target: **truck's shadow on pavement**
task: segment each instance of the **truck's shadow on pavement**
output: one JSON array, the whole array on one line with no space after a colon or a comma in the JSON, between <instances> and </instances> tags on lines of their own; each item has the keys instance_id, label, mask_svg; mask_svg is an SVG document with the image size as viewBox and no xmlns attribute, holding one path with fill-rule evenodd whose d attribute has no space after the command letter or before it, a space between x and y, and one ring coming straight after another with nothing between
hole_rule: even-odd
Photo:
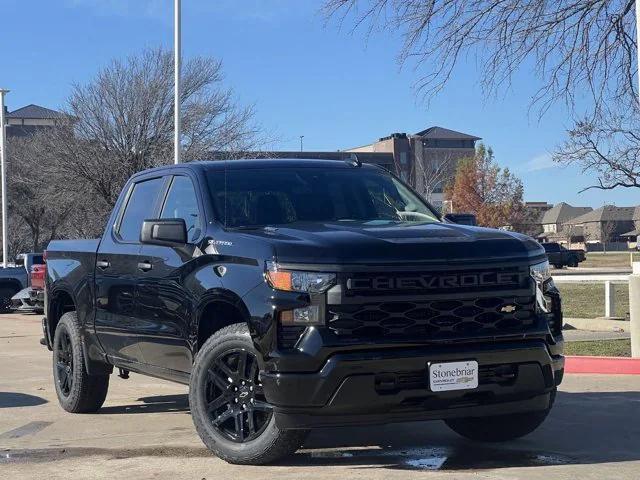
<instances>
[{"instance_id":1,"label":"truck's shadow on pavement","mask_svg":"<svg viewBox=\"0 0 640 480\"><path fill-rule=\"evenodd\" d=\"M306 467L317 466L349 465L358 468L382 467L386 468L450 470L494 469L542 465L591 464L640 460L640 392L590 392L570 393L560 392L553 410L546 422L534 433L520 440L495 444L480 444L463 439L448 429L443 422L422 422L374 426L318 429L312 432L301 451L279 463L279 465ZM106 407L100 411L105 414L167 412L189 412L187 395L167 395L141 398L142 404Z\"/></svg>"},{"instance_id":2,"label":"truck's shadow on pavement","mask_svg":"<svg viewBox=\"0 0 640 480\"><path fill-rule=\"evenodd\" d=\"M177 394L175 395L161 395L138 398L138 402L142 403L127 405L109 406L101 408L99 414L126 414L149 413L184 412L189 413L188 395L184 394Z\"/></svg>"},{"instance_id":3,"label":"truck's shadow on pavement","mask_svg":"<svg viewBox=\"0 0 640 480\"><path fill-rule=\"evenodd\" d=\"M11 392L0 392L0 408L27 407L41 405L47 403L47 400L41 397L23 393Z\"/></svg>"},{"instance_id":4,"label":"truck's shadow on pavement","mask_svg":"<svg viewBox=\"0 0 640 480\"><path fill-rule=\"evenodd\" d=\"M534 433L517 441L493 444L484 444L468 441L452 432L441 422L421 422L380 426L316 430L311 434L304 446L305 450L286 460L286 464L295 466L350 464L357 465L379 465L394 468L457 470L520 467L540 465L589 464L640 460L640 392L589 392L571 393L559 392L554 409L544 424Z\"/></svg>"}]
</instances>

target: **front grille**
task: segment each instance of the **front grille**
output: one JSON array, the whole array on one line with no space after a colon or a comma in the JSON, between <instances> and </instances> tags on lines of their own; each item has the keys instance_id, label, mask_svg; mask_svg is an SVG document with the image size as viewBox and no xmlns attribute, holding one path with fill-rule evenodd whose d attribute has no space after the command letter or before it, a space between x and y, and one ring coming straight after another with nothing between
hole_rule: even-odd
<instances>
[{"instance_id":1,"label":"front grille","mask_svg":"<svg viewBox=\"0 0 640 480\"><path fill-rule=\"evenodd\" d=\"M339 336L374 339L395 338L423 340L428 339L448 339L470 335L483 336L512 334L524 332L536 326L535 304L533 297L491 297L461 300L403 301L376 303L328 305L328 327Z\"/></svg>"},{"instance_id":2,"label":"front grille","mask_svg":"<svg viewBox=\"0 0 640 480\"><path fill-rule=\"evenodd\" d=\"M530 278L528 270L522 267L495 267L482 269L448 269L444 271L431 270L423 271L386 272L368 273L363 272L341 275L340 280L344 286L346 296L373 297L383 295L389 296L412 295L434 295L461 294L494 293L507 295L503 292L530 288Z\"/></svg>"}]
</instances>

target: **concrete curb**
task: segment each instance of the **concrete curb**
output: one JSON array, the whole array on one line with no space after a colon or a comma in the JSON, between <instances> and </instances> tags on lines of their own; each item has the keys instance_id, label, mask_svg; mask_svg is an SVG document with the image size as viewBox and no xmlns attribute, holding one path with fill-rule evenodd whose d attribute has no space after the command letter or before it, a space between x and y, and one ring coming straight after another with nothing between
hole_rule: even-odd
<instances>
[{"instance_id":1,"label":"concrete curb","mask_svg":"<svg viewBox=\"0 0 640 480\"><path fill-rule=\"evenodd\" d=\"M623 331L630 331L630 322L625 320L617 320L602 318L589 319L579 318L565 318L564 321L565 327L569 326L579 330L600 331L614 331L618 332Z\"/></svg>"},{"instance_id":2,"label":"concrete curb","mask_svg":"<svg viewBox=\"0 0 640 480\"><path fill-rule=\"evenodd\" d=\"M578 374L613 374L640 375L640 358L610 357L575 356L565 356L565 373Z\"/></svg>"}]
</instances>

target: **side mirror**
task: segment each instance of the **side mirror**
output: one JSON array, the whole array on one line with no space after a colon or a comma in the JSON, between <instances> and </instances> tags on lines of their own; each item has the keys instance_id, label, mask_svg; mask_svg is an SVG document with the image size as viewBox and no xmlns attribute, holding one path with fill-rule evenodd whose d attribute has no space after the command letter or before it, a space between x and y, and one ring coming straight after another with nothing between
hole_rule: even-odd
<instances>
[{"instance_id":1,"label":"side mirror","mask_svg":"<svg viewBox=\"0 0 640 480\"><path fill-rule=\"evenodd\" d=\"M451 213L444 215L444 219L450 222L462 225L475 226L477 225L477 220L475 214L463 213L458 214Z\"/></svg>"},{"instance_id":2,"label":"side mirror","mask_svg":"<svg viewBox=\"0 0 640 480\"><path fill-rule=\"evenodd\" d=\"M187 244L187 231L184 219L152 219L148 220L144 220L141 231L140 238L141 243L168 246L181 246Z\"/></svg>"}]
</instances>

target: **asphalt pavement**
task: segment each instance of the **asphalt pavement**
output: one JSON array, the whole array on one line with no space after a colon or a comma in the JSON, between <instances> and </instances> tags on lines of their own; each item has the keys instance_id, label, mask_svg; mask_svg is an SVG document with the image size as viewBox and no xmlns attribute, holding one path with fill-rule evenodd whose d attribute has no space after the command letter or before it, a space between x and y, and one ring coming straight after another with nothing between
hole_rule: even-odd
<instances>
[{"instance_id":1,"label":"asphalt pavement","mask_svg":"<svg viewBox=\"0 0 640 480\"><path fill-rule=\"evenodd\" d=\"M190 418L185 386L136 375L125 381L113 375L106 403L99 414L75 415L66 413L58 406L51 378L51 353L37 343L40 337L39 317L30 315L0 315L0 477L10 479L90 479L113 478L142 479L292 479L495 479L568 480L639 479L640 473L640 376L566 375L550 417L540 429L523 439L505 444L483 445L462 439L439 422L420 422L385 426L325 429L313 432L301 451L277 465L264 467L232 466L216 458L202 446Z\"/></svg>"}]
</instances>

